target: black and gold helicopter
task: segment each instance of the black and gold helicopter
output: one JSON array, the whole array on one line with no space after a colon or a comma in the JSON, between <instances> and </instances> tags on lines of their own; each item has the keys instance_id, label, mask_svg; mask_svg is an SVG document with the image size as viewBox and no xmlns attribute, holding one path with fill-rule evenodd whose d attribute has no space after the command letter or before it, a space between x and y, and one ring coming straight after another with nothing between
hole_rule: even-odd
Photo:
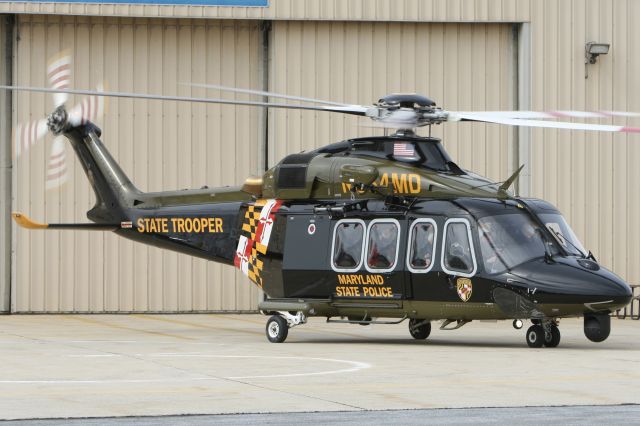
<instances>
[{"instance_id":1,"label":"black and gold helicopter","mask_svg":"<svg viewBox=\"0 0 640 426\"><path fill-rule=\"evenodd\" d=\"M408 319L410 335L419 340L428 338L433 320L444 320L440 329L454 330L473 320L513 320L513 327L521 329L525 318L533 322L525 337L530 347L555 347L560 343L559 318L584 316L584 332L589 341L602 342L610 335L610 313L630 302L632 291L623 280L598 264L594 256L584 248L559 211L546 201L516 197L508 189L517 179L522 167L503 183L495 183L459 167L449 156L438 138L416 136L414 128L454 121L472 121L520 126L606 131L638 132L637 128L544 120L561 116L585 118L633 114L629 113L539 112L452 112L443 110L427 97L411 94L387 95L371 106L351 105L249 90L199 84L204 87L299 102L295 104L184 97L69 89L52 81L52 88L5 86L0 88L54 93L56 106L45 122L49 132L68 138L95 192L96 204L87 214L92 224L39 224L21 213L12 214L17 224L30 229L74 229L112 231L131 240L240 268L269 297L258 306L269 317L265 331L270 342L284 342L291 327L302 325L311 316L327 317L327 321L367 325L398 323ZM349 139L310 151L289 155L259 178L248 178L242 186L145 193L136 188L100 141L101 130L88 119L86 107L64 108L68 94L102 97L123 97L311 110L369 117L383 127L397 129L392 136Z\"/></svg>"}]
</instances>

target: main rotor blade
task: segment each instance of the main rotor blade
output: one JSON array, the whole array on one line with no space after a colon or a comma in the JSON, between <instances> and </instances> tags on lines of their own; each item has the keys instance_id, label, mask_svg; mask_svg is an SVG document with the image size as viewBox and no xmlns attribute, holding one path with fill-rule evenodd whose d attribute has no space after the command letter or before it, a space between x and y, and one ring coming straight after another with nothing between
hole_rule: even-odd
<instances>
[{"instance_id":1,"label":"main rotor blade","mask_svg":"<svg viewBox=\"0 0 640 426\"><path fill-rule=\"evenodd\" d=\"M589 124L583 123L557 122L552 122L536 120L520 119L493 117L487 115L471 113L455 113L451 112L449 117L449 121L456 121L460 120L465 121L485 122L489 123L529 127L552 128L578 130L607 131L610 132L625 132L640 133L640 128L610 125Z\"/></svg>"},{"instance_id":2,"label":"main rotor blade","mask_svg":"<svg viewBox=\"0 0 640 426\"><path fill-rule=\"evenodd\" d=\"M352 105L330 101L321 100L310 98L295 96L280 94L272 92L262 91L250 89L244 89L210 84L194 83L181 83L181 84L193 87L205 88L237 93L241 93L262 96L292 100L330 105L347 107Z\"/></svg>"},{"instance_id":3,"label":"main rotor blade","mask_svg":"<svg viewBox=\"0 0 640 426\"><path fill-rule=\"evenodd\" d=\"M526 119L539 119L580 118L584 119L595 118L603 118L622 117L629 118L640 117L640 113L623 111L550 111L546 112L530 111L466 111L464 112L450 112L453 114L469 114L503 118Z\"/></svg>"},{"instance_id":4,"label":"main rotor blade","mask_svg":"<svg viewBox=\"0 0 640 426\"><path fill-rule=\"evenodd\" d=\"M310 106L252 101L241 101L221 99L180 96L173 96L119 92L95 91L89 90L67 89L61 90L38 87L22 86L10 86L0 85L0 89L48 93L63 93L79 95L87 95L126 98L186 102L208 103L234 105L290 109L320 111L335 112L356 115L364 115L368 107L354 105L350 106Z\"/></svg>"}]
</instances>

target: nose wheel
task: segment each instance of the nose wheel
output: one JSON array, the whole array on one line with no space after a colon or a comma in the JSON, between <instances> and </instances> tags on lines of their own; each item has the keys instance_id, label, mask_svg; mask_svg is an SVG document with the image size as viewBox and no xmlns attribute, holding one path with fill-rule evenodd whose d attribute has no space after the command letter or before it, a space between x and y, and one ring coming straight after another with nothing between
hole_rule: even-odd
<instances>
[{"instance_id":1,"label":"nose wheel","mask_svg":"<svg viewBox=\"0 0 640 426\"><path fill-rule=\"evenodd\" d=\"M550 347L556 347L560 344L561 337L559 329L555 321L545 321L545 322L534 324L526 331L526 339L528 346L533 348Z\"/></svg>"},{"instance_id":2,"label":"nose wheel","mask_svg":"<svg viewBox=\"0 0 640 426\"><path fill-rule=\"evenodd\" d=\"M559 345L561 337L559 329L556 324L552 322L553 323L549 323L547 327L545 327L545 332L544 347L556 347Z\"/></svg>"}]
</instances>

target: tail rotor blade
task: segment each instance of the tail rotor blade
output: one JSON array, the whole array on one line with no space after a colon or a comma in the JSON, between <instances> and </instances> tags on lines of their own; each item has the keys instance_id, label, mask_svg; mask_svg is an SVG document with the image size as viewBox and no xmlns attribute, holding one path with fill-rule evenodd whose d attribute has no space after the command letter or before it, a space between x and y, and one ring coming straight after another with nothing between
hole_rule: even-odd
<instances>
[{"instance_id":1,"label":"tail rotor blade","mask_svg":"<svg viewBox=\"0 0 640 426\"><path fill-rule=\"evenodd\" d=\"M88 121L95 122L101 117L104 112L104 97L100 96L89 96L82 99L82 101L71 109L68 114L68 121L72 126L76 126L90 122ZM103 92L103 86L99 85L96 92L97 93Z\"/></svg>"},{"instance_id":2,"label":"tail rotor blade","mask_svg":"<svg viewBox=\"0 0 640 426\"><path fill-rule=\"evenodd\" d=\"M14 151L16 158L25 153L38 141L48 133L47 119L41 119L25 123L18 124L15 129L14 136Z\"/></svg>"},{"instance_id":3,"label":"tail rotor blade","mask_svg":"<svg viewBox=\"0 0 640 426\"><path fill-rule=\"evenodd\" d=\"M48 166L46 182L46 189L51 190L59 187L67 181L68 176L67 172L66 155L64 137L58 137L53 140Z\"/></svg>"},{"instance_id":4,"label":"tail rotor blade","mask_svg":"<svg viewBox=\"0 0 640 426\"><path fill-rule=\"evenodd\" d=\"M48 78L51 88L55 90L66 90L70 88L71 76L71 57L68 51L63 51L54 57L50 62L47 69ZM61 92L53 92L54 105L56 108L64 104L68 99L68 94Z\"/></svg>"}]
</instances>

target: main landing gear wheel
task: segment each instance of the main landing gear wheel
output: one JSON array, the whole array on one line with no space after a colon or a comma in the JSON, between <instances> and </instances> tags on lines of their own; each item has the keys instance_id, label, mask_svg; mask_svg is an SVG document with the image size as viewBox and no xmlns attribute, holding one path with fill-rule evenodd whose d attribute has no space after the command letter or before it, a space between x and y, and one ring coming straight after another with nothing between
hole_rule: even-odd
<instances>
[{"instance_id":1,"label":"main landing gear wheel","mask_svg":"<svg viewBox=\"0 0 640 426\"><path fill-rule=\"evenodd\" d=\"M526 340L529 347L536 348L540 348L543 346L545 339L545 332L544 328L540 325L533 325L526 331Z\"/></svg>"},{"instance_id":2,"label":"main landing gear wheel","mask_svg":"<svg viewBox=\"0 0 640 426\"><path fill-rule=\"evenodd\" d=\"M413 338L418 340L422 340L426 339L430 335L431 329L431 325L429 321L420 319L409 319L409 329L410 333Z\"/></svg>"},{"instance_id":3,"label":"main landing gear wheel","mask_svg":"<svg viewBox=\"0 0 640 426\"><path fill-rule=\"evenodd\" d=\"M266 334L269 341L273 343L281 343L285 341L288 335L288 329L289 327L287 321L282 316L278 315L274 315L269 318L266 324Z\"/></svg>"},{"instance_id":4,"label":"main landing gear wheel","mask_svg":"<svg viewBox=\"0 0 640 426\"><path fill-rule=\"evenodd\" d=\"M550 324L545 331L544 340L544 346L549 347L556 347L559 345L561 337L559 329L556 324Z\"/></svg>"}]
</instances>

